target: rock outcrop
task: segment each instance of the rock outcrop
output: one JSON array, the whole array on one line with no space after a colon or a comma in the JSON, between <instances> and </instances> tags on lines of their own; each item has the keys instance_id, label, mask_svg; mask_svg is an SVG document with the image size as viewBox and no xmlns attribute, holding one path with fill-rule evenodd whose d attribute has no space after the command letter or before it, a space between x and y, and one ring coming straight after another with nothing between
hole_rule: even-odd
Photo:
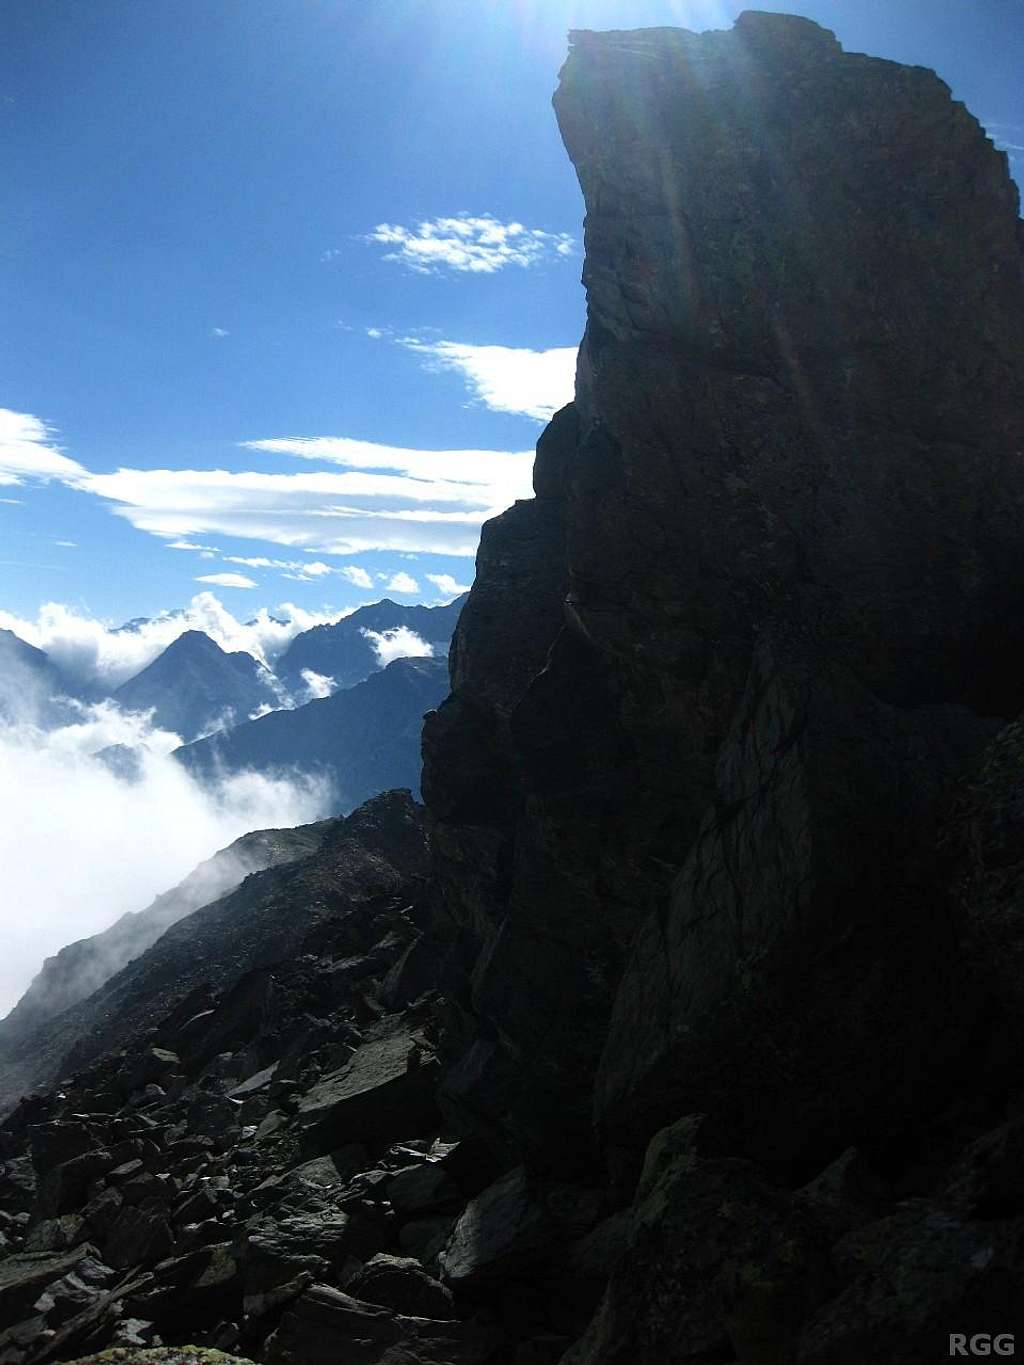
<instances>
[{"instance_id":1,"label":"rock outcrop","mask_svg":"<svg viewBox=\"0 0 1024 1365\"><path fill-rule=\"evenodd\" d=\"M1019 595L1024 581L1024 260L1018 198L1004 158L934 73L844 52L832 36L803 18L745 13L731 32L576 33L554 105L586 199L588 317L573 405L557 416L538 449L536 496L485 527L475 585L452 646L452 695L426 725L424 791L432 813L438 891L461 948L443 1054L442 1104L450 1122L545 1170L601 1169L627 1200L658 1131L699 1113L693 1160L708 1165L711 1199L725 1162L755 1162L765 1219L784 1216L780 1197L853 1149L882 1189L940 1197L927 1178L1011 1106L1020 960L1010 827L998 823L1015 800L1017 731L999 738L968 818L961 803L988 745L1024 703ZM744 1360L788 1359L816 1301L797 1295L757 1350L719 1293L683 1346L671 1292L653 1289L640 1251L631 1289L621 1281L572 1361L695 1359L730 1346ZM834 1313L809 1359L894 1358L894 1322L853 1325L868 1288L840 1277L815 1289L860 1305L839 1328ZM900 1359L923 1359L942 1335L922 1279L919 1335ZM924 1222L955 1214L933 1204L899 1225L907 1254ZM705 1273L684 1240L674 1250L695 1286ZM675 1237L667 1223L652 1233L656 1261Z\"/></svg>"},{"instance_id":2,"label":"rock outcrop","mask_svg":"<svg viewBox=\"0 0 1024 1365\"><path fill-rule=\"evenodd\" d=\"M792 16L743 14L730 32L574 33L555 108L587 200L588 315L575 399L539 441L534 497L489 522L450 656L451 694L426 720L423 810L396 792L361 807L295 866L267 871L164 936L114 990L70 1059L60 1092L25 1099L0 1130L0 1363L37 1365L103 1349L189 1342L263 1362L464 1365L927 1365L950 1354L951 1332L1006 1342L1024 1330L1024 1110L1020 1076L1024 906L1019 888L1024 830L1024 618L1024 239L1006 161L933 73L844 52L825 30Z\"/></svg>"},{"instance_id":3,"label":"rock outcrop","mask_svg":"<svg viewBox=\"0 0 1024 1365\"><path fill-rule=\"evenodd\" d=\"M442 886L470 958L447 1091L453 1113L476 1114L549 1154L589 1133L594 1077L600 1142L639 1154L654 1130L690 1107L721 1114L722 1144L746 1155L770 1141L782 1166L825 1160L844 1131L885 1144L923 1112L913 1093L869 1134L898 1053L904 1072L955 1088L971 1024L938 1029L957 1006L956 925L932 852L937 819L983 743L1020 708L1024 529L1024 293L1017 197L1003 157L933 73L843 52L832 36L804 19L746 13L731 32L576 33L554 104L587 201L588 327L580 353L577 401L549 429L538 456L537 497L486 527L476 584L454 641L451 698L427 726L425 791L437 821ZM510 563L532 575L530 598L488 627ZM764 1109L764 1093L786 1083L786 1099Z\"/></svg>"}]
</instances>

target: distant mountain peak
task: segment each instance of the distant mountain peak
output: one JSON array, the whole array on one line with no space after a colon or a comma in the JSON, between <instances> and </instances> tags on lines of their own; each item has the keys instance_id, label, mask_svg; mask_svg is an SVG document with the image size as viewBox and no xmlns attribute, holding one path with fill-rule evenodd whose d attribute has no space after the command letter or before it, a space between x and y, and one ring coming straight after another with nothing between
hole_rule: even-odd
<instances>
[{"instance_id":1,"label":"distant mountain peak","mask_svg":"<svg viewBox=\"0 0 1024 1365\"><path fill-rule=\"evenodd\" d=\"M189 739L223 726L245 720L255 709L279 703L271 678L266 669L251 655L243 651L228 653L202 630L188 630L177 637L143 670L118 688L114 695L119 704L131 710L152 710L155 725Z\"/></svg>"}]
</instances>

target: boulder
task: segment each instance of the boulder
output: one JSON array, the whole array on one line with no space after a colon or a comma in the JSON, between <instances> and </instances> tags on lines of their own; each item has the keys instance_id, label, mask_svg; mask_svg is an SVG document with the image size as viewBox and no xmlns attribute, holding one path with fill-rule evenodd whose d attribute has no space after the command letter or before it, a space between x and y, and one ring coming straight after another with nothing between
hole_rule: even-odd
<instances>
[{"instance_id":1,"label":"boulder","mask_svg":"<svg viewBox=\"0 0 1024 1365\"><path fill-rule=\"evenodd\" d=\"M85 1240L92 1231L92 1227L82 1215L71 1213L37 1223L30 1230L24 1242L24 1251L29 1252L54 1252L66 1250Z\"/></svg>"},{"instance_id":2,"label":"boulder","mask_svg":"<svg viewBox=\"0 0 1024 1365\"><path fill-rule=\"evenodd\" d=\"M994 1355L992 1338L999 1338L1003 1355L1024 1330L1024 1308L1019 1291L1024 1243L1024 1217L970 1220L935 1202L916 1199L889 1216L851 1233L837 1244L833 1254L844 1287L803 1326L796 1358L800 1365L838 1365L854 1359L887 1361L895 1365L924 1365L952 1354L952 1332L963 1326L969 1338L979 1329L988 1332L987 1353Z\"/></svg>"},{"instance_id":3,"label":"boulder","mask_svg":"<svg viewBox=\"0 0 1024 1365\"><path fill-rule=\"evenodd\" d=\"M436 1058L421 1034L403 1033L362 1045L341 1069L322 1078L299 1102L298 1119L310 1148L326 1153L346 1143L384 1143L431 1126L437 1121L434 1093L438 1071Z\"/></svg>"},{"instance_id":4,"label":"boulder","mask_svg":"<svg viewBox=\"0 0 1024 1365\"><path fill-rule=\"evenodd\" d=\"M194 1331L223 1319L224 1315L241 1309L242 1283L238 1263L228 1243L207 1245L185 1254L159 1262L152 1270L152 1283L143 1290L125 1298L125 1311L131 1316L156 1323L159 1329L177 1333L183 1320Z\"/></svg>"},{"instance_id":5,"label":"boulder","mask_svg":"<svg viewBox=\"0 0 1024 1365\"><path fill-rule=\"evenodd\" d=\"M459 1188L452 1178L440 1164L432 1162L408 1167L396 1174L384 1187L385 1195L400 1217L412 1217L451 1207L463 1202Z\"/></svg>"},{"instance_id":6,"label":"boulder","mask_svg":"<svg viewBox=\"0 0 1024 1365\"><path fill-rule=\"evenodd\" d=\"M80 1206L86 1193L93 1181L110 1170L115 1163L111 1153L104 1149L95 1149L61 1163L47 1171L40 1181L38 1199L38 1210L46 1216L55 1216L74 1211Z\"/></svg>"},{"instance_id":7,"label":"boulder","mask_svg":"<svg viewBox=\"0 0 1024 1365\"><path fill-rule=\"evenodd\" d=\"M341 1358L348 1365L378 1365L388 1360L416 1365L484 1365L496 1352L503 1340L500 1331L487 1321L445 1322L397 1314L383 1307L362 1302L326 1285L314 1285L299 1297L285 1312L280 1324L268 1340L265 1358L269 1365L336 1365Z\"/></svg>"},{"instance_id":8,"label":"boulder","mask_svg":"<svg viewBox=\"0 0 1024 1365\"><path fill-rule=\"evenodd\" d=\"M104 1243L104 1254L115 1267L125 1267L162 1260L171 1254L175 1245L169 1221L167 1205L160 1199L148 1199L138 1206L123 1205L110 1225Z\"/></svg>"},{"instance_id":9,"label":"boulder","mask_svg":"<svg viewBox=\"0 0 1024 1365\"><path fill-rule=\"evenodd\" d=\"M415 1258L425 1266L434 1267L447 1244L456 1222L455 1216L436 1216L409 1220L398 1229L398 1240L401 1250L409 1257Z\"/></svg>"},{"instance_id":10,"label":"boulder","mask_svg":"<svg viewBox=\"0 0 1024 1365\"><path fill-rule=\"evenodd\" d=\"M63 1253L41 1253L19 1252L0 1261L0 1321L7 1323L16 1322L33 1304L47 1286L60 1280L88 1257L96 1258L95 1248L85 1244Z\"/></svg>"},{"instance_id":11,"label":"boulder","mask_svg":"<svg viewBox=\"0 0 1024 1365\"><path fill-rule=\"evenodd\" d=\"M456 1317L453 1294L425 1272L418 1260L408 1257L399 1257L378 1253L345 1283L345 1290L361 1301L389 1308L408 1316L444 1320Z\"/></svg>"},{"instance_id":12,"label":"boulder","mask_svg":"<svg viewBox=\"0 0 1024 1365\"><path fill-rule=\"evenodd\" d=\"M471 1200L460 1216L440 1260L444 1281L457 1290L473 1290L548 1273L564 1261L569 1246L592 1230L604 1211L604 1192L559 1183L516 1167Z\"/></svg>"}]
</instances>

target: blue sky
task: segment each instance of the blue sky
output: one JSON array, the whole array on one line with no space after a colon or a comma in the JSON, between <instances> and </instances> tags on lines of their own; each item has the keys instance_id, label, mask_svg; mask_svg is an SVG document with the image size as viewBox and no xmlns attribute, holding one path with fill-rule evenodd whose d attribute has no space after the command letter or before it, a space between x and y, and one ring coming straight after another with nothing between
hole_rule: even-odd
<instances>
[{"instance_id":1,"label":"blue sky","mask_svg":"<svg viewBox=\"0 0 1024 1365\"><path fill-rule=\"evenodd\" d=\"M544 413L570 393L572 354L583 328L581 198L549 106L569 27L726 26L744 6L712 0L38 0L3 0L0 96L4 212L0 221L0 287L5 317L0 368L0 612L31 622L46 601L112 621L181 606L197 593L214 591L240 619L287 599L311 614L342 609L383 595L434 602L470 581L479 519L528 491L530 455ZM1009 153L1019 180L1024 163L1023 0L817 0L785 7L833 28L846 48L934 67Z\"/></svg>"}]
</instances>

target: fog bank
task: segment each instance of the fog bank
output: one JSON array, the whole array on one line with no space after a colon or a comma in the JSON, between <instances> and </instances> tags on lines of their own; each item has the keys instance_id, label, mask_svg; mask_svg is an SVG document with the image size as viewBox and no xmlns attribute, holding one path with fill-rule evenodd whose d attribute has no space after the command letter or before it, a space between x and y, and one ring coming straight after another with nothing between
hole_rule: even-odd
<instances>
[{"instance_id":1,"label":"fog bank","mask_svg":"<svg viewBox=\"0 0 1024 1365\"><path fill-rule=\"evenodd\" d=\"M180 742L178 736L148 728L144 717L122 714L113 702L81 708L75 723L47 732L25 722L0 728L0 1017L13 1006L47 957L69 942L105 929L124 912L142 910L158 894L177 884L201 861L249 830L307 823L326 815L329 794L324 784L313 780L283 781L248 773L228 778L213 792L201 788L169 753ZM96 753L112 745L129 745L138 757L137 778L121 777Z\"/></svg>"}]
</instances>

